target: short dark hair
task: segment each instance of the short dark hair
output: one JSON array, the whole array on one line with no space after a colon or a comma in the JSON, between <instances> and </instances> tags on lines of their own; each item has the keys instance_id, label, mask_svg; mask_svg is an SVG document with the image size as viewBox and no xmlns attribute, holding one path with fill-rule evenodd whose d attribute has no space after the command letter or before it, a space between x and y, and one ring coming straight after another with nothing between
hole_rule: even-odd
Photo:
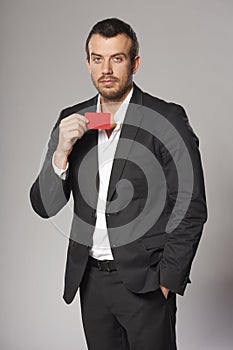
<instances>
[{"instance_id":1,"label":"short dark hair","mask_svg":"<svg viewBox=\"0 0 233 350\"><path fill-rule=\"evenodd\" d=\"M100 21L94 25L89 34L86 40L85 48L87 56L88 62L90 59L89 50L88 48L89 42L93 34L99 34L106 38L110 38L115 36L119 34L124 34L130 38L132 42L130 53L131 62L133 63L134 59L138 54L139 50L139 45L136 34L130 25L117 18L110 18Z\"/></svg>"}]
</instances>

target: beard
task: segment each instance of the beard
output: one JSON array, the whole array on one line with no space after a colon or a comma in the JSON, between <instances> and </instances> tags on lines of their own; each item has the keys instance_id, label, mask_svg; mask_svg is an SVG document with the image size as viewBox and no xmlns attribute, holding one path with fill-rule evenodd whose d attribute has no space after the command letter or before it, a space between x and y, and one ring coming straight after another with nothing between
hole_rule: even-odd
<instances>
[{"instance_id":1,"label":"beard","mask_svg":"<svg viewBox=\"0 0 233 350\"><path fill-rule=\"evenodd\" d=\"M92 81L95 87L103 98L112 101L121 101L124 96L130 89L132 87L133 81L132 74L130 69L124 79L121 82L119 79L112 76L107 76L107 75L97 80L94 80L93 76L91 76ZM114 81L114 86L110 87L106 87L103 85L101 81L105 79L110 79Z\"/></svg>"}]
</instances>

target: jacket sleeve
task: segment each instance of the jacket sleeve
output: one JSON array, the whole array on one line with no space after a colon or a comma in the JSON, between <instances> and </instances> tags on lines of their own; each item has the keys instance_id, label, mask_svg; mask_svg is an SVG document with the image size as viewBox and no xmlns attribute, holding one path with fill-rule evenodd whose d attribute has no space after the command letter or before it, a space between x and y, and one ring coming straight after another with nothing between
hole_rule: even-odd
<instances>
[{"instance_id":1,"label":"jacket sleeve","mask_svg":"<svg viewBox=\"0 0 233 350\"><path fill-rule=\"evenodd\" d=\"M38 176L33 184L30 189L30 199L32 207L37 214L43 218L47 218L51 217L55 215L65 206L68 201L70 197L71 187L71 182L69 174L69 169L66 171L68 172L65 180L59 177L55 172L53 167L52 162L53 155L57 147L59 135L59 125L61 120L64 116L62 111L50 135L50 138L48 143L48 147L44 162Z\"/></svg>"},{"instance_id":2,"label":"jacket sleeve","mask_svg":"<svg viewBox=\"0 0 233 350\"><path fill-rule=\"evenodd\" d=\"M191 282L189 278L191 267L203 230L203 226L207 219L207 209L203 173L199 148L199 142L190 125L186 114L182 106L174 105L168 117L168 121L173 125L179 136L175 141L170 136L171 152L163 146L161 151L163 166L167 182L168 195L170 203L173 208L169 223L166 229L167 235L167 240L164 249L163 256L159 264L160 274L160 284L177 293L183 296L187 283ZM176 173L174 170L174 162L176 166Z\"/></svg>"}]
</instances>

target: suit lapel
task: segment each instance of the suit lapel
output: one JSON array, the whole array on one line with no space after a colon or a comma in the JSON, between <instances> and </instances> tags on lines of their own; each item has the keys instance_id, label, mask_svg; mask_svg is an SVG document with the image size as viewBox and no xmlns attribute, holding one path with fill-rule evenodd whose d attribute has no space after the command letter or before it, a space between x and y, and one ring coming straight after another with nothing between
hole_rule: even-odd
<instances>
[{"instance_id":1,"label":"suit lapel","mask_svg":"<svg viewBox=\"0 0 233 350\"><path fill-rule=\"evenodd\" d=\"M127 110L122 128L116 150L113 163L110 179L108 190L107 198L107 202L106 209L113 195L116 190L116 185L119 181L122 175L129 153L137 134L139 128L142 121L143 115L141 108L140 108L143 104L143 93L134 83L134 91ZM87 134L89 138L88 143L89 149L98 145L98 130L89 130ZM85 114L83 113L87 112L96 112L97 102L97 95L89 101L86 107L77 113ZM99 190L99 172L98 151L98 147L96 147L96 160L95 164L96 166L95 173L97 174L96 179L96 185L97 193Z\"/></svg>"},{"instance_id":2,"label":"suit lapel","mask_svg":"<svg viewBox=\"0 0 233 350\"><path fill-rule=\"evenodd\" d=\"M129 106L127 110L117 146L114 158L110 179L108 190L107 199L107 203L106 208L107 208L116 189L116 185L119 181L121 177L131 148L135 139L143 117L143 114L140 107L142 104L142 92L134 83L134 90Z\"/></svg>"}]
</instances>

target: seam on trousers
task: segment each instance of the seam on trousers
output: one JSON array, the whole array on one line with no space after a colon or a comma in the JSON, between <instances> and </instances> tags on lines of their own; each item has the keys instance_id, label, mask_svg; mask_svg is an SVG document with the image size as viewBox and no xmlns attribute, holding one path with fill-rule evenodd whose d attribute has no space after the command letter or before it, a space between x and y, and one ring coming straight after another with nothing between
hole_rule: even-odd
<instances>
[{"instance_id":1,"label":"seam on trousers","mask_svg":"<svg viewBox=\"0 0 233 350\"><path fill-rule=\"evenodd\" d=\"M167 305L167 310L169 318L170 325L171 331L171 338L173 341L175 348L176 349L177 349L176 344L176 337L174 331L174 327L171 313L172 311L170 309L170 305Z\"/></svg>"},{"instance_id":2,"label":"seam on trousers","mask_svg":"<svg viewBox=\"0 0 233 350\"><path fill-rule=\"evenodd\" d=\"M121 349L124 350L130 350L128 346L127 349L124 347L123 338L124 337L123 332L123 326L119 325L121 334L121 345L122 343Z\"/></svg>"}]
</instances>

